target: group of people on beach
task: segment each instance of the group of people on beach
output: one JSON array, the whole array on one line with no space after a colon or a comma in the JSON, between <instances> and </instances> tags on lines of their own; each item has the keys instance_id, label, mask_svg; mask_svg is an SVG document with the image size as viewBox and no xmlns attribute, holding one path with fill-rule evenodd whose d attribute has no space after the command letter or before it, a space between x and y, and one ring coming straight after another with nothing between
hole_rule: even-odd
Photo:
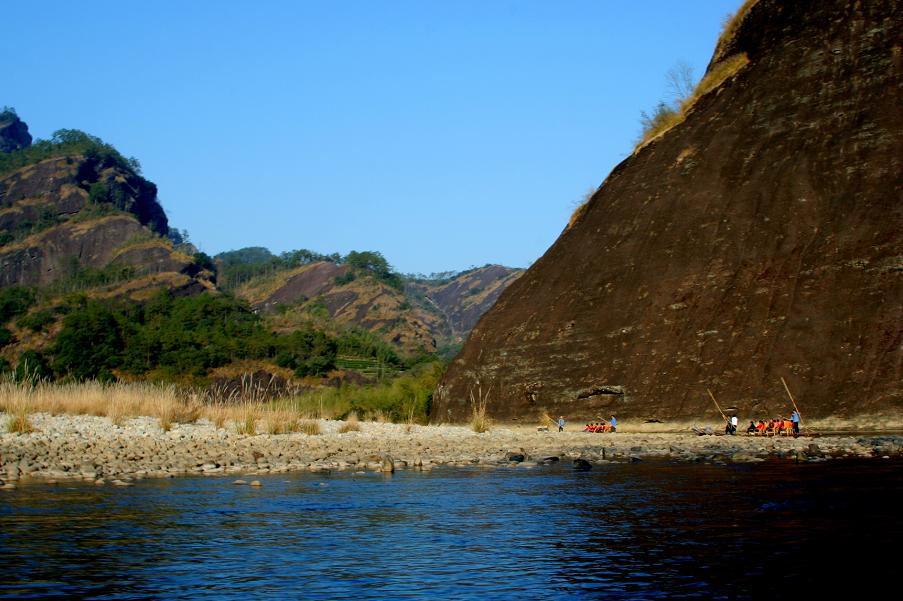
<instances>
[{"instance_id":1,"label":"group of people on beach","mask_svg":"<svg viewBox=\"0 0 903 601\"><path fill-rule=\"evenodd\" d=\"M586 424L583 430L584 432L599 433L615 433L617 426L617 419L612 414L610 422L606 423L604 419L600 422L590 423Z\"/></svg>"},{"instance_id":2,"label":"group of people on beach","mask_svg":"<svg viewBox=\"0 0 903 601\"><path fill-rule=\"evenodd\" d=\"M617 430L617 419L613 414L609 422L603 420L599 422L587 423L582 432L601 433L615 433ZM564 417L560 416L556 423L559 432L563 432L566 423Z\"/></svg>"},{"instance_id":3,"label":"group of people on beach","mask_svg":"<svg viewBox=\"0 0 903 601\"><path fill-rule=\"evenodd\" d=\"M746 434L767 436L770 435L781 435L779 434L798 436L800 425L800 413L795 409L788 418L777 417L767 421L763 420L751 421L746 430Z\"/></svg>"}]
</instances>

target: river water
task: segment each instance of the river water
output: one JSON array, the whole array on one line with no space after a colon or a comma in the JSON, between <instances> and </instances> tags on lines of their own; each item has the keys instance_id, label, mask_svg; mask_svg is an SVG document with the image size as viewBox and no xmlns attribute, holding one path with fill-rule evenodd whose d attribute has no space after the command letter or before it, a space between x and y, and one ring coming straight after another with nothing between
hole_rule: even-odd
<instances>
[{"instance_id":1,"label":"river water","mask_svg":"<svg viewBox=\"0 0 903 601\"><path fill-rule=\"evenodd\" d=\"M161 598L249 599L481 599L808 598L814 593L854 590L864 595L898 579L902 547L903 462L873 459L800 464L776 460L758 464L718 465L653 462L596 465L590 472L577 472L564 464L528 469L437 468L431 472L401 471L393 475L338 473L259 476L262 488L232 485L233 476L138 481L132 488L98 487L88 483L25 484L0 496L0 598L156 599Z\"/></svg>"}]
</instances>

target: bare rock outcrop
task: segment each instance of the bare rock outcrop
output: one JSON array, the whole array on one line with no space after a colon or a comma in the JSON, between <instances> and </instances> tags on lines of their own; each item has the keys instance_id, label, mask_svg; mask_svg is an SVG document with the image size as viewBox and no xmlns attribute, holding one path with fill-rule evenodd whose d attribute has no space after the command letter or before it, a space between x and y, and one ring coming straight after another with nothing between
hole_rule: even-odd
<instances>
[{"instance_id":1,"label":"bare rock outcrop","mask_svg":"<svg viewBox=\"0 0 903 601\"><path fill-rule=\"evenodd\" d=\"M410 283L409 287L417 294L421 295L441 313L447 323L446 335L459 344L469 333L481 317L496 301L503 291L523 273L522 269L511 268L499 265L487 265L482 267L465 271L448 280L436 283L428 281Z\"/></svg>"},{"instance_id":2,"label":"bare rock outcrop","mask_svg":"<svg viewBox=\"0 0 903 601\"><path fill-rule=\"evenodd\" d=\"M478 324L441 384L433 403L433 416L463 417L471 410L468 392L479 381L484 391L492 385L488 410L494 417L509 418L543 414L593 417L615 413L620 416L693 419L718 415L705 388L746 414L771 415L792 410L779 379L785 376L806 416L900 412L903 407L903 125L903 2L892 0L852 3L840 0L810 3L761 0L749 6L717 51L708 72L733 64L741 66L699 97L679 124L645 145L613 170L582 212L538 262L508 288Z\"/></svg>"},{"instance_id":3,"label":"bare rock outcrop","mask_svg":"<svg viewBox=\"0 0 903 601\"><path fill-rule=\"evenodd\" d=\"M156 186L141 176L129 162L112 150L101 152L88 146L84 153L36 152L27 148L31 141L26 125L9 109L0 114L0 134L5 152L13 153L21 167L7 168L0 176L0 286L43 286L79 278L118 282L148 276L147 285L158 286L169 280L181 291L209 289L212 275L194 263L193 258L175 250L168 238L168 220L157 198ZM198 287L185 281L185 277L198 282ZM141 286L128 286L132 293ZM161 274L170 274L165 278L155 277ZM95 138L96 147L103 144Z\"/></svg>"},{"instance_id":4,"label":"bare rock outcrop","mask_svg":"<svg viewBox=\"0 0 903 601\"><path fill-rule=\"evenodd\" d=\"M27 125L12 112L4 111L0 116L0 152L10 152L31 146L32 138L28 130Z\"/></svg>"}]
</instances>

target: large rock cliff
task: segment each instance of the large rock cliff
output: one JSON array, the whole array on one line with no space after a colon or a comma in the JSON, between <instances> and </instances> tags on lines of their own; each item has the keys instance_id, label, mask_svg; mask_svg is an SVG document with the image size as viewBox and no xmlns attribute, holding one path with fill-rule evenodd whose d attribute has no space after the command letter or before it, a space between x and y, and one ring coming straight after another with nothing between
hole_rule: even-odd
<instances>
[{"instance_id":1,"label":"large rock cliff","mask_svg":"<svg viewBox=\"0 0 903 601\"><path fill-rule=\"evenodd\" d=\"M160 286L160 274L180 275L166 279L192 289L208 289L207 274L198 279L200 270L191 257L177 251L166 237L168 229L167 217L157 200L157 187L139 175L118 154L94 139L101 152L89 143L84 153L55 150L51 142L41 142L43 154L27 154L31 138L24 123L16 118L24 132L17 132L21 146L7 145L22 166L0 173L0 287L16 285L43 286L86 277L109 281L102 271L118 274L116 281L150 276L147 285Z\"/></svg>"},{"instance_id":2,"label":"large rock cliff","mask_svg":"<svg viewBox=\"0 0 903 601\"><path fill-rule=\"evenodd\" d=\"M28 130L27 126L14 112L7 109L0 113L0 152L10 152L28 147L32 143L32 138Z\"/></svg>"},{"instance_id":3,"label":"large rock cliff","mask_svg":"<svg viewBox=\"0 0 903 601\"><path fill-rule=\"evenodd\" d=\"M786 413L789 405L779 378L786 378L807 417L903 411L903 179L903 4L897 0L798 2L761 0L747 4L735 27L719 44L708 72L733 64L741 67L698 98L679 124L640 148L612 172L575 221L535 265L509 287L478 324L440 386L433 407L434 418L464 417L470 410L469 392L479 382L483 392L489 390L489 413L499 418L526 418L546 412L587 419L614 414L625 417L693 420L717 415L705 388L747 416Z\"/></svg>"}]
</instances>

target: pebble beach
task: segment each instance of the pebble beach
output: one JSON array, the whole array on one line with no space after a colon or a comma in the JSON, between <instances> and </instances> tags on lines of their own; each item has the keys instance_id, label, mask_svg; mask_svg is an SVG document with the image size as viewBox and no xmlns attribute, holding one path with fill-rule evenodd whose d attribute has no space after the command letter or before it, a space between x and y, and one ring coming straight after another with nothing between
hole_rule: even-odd
<instances>
[{"instance_id":1,"label":"pebble beach","mask_svg":"<svg viewBox=\"0 0 903 601\"><path fill-rule=\"evenodd\" d=\"M591 466L608 462L635 462L659 459L684 462L751 463L777 459L805 462L836 460L851 457L891 458L903 456L903 436L874 433L791 437L719 436L698 436L690 432L630 432L629 424L616 434L593 434L576 431L538 431L535 427L495 425L489 432L477 433L462 425L427 426L369 422L361 422L359 431L340 432L341 421L320 420L320 434L238 434L233 428L217 428L205 420L189 424L175 424L165 432L154 417L137 417L116 425L106 417L38 414L29 416L35 431L26 434L0 433L0 486L8 490L33 479L50 480L81 479L101 485L128 485L141 478L165 478L198 474L249 476L279 472L339 470L391 472L398 469L429 469L446 465L479 467L489 469L531 469L550 462L583 460ZM0 413L1 429L10 418Z\"/></svg>"}]
</instances>

